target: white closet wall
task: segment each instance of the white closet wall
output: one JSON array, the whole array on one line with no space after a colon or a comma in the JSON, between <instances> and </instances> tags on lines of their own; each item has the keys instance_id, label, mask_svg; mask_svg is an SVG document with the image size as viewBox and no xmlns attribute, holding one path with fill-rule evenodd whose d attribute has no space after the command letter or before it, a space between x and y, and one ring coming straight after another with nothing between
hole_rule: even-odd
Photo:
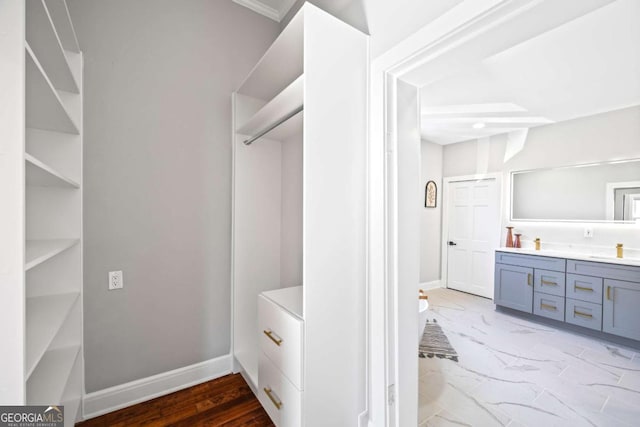
<instances>
[{"instance_id":1,"label":"white closet wall","mask_svg":"<svg viewBox=\"0 0 640 427\"><path fill-rule=\"evenodd\" d=\"M366 249L366 112L368 64L368 37L307 2L268 50L234 95L233 314L233 340L234 368L245 376L277 425L355 425L365 406L366 384L366 288L365 283ZM280 332L259 327L260 322L276 321L280 309L292 316ZM243 143L298 111L304 109L249 145ZM259 321L258 297L262 293L262 316ZM279 384L270 389L266 384Z\"/></svg>"},{"instance_id":2,"label":"white closet wall","mask_svg":"<svg viewBox=\"0 0 640 427\"><path fill-rule=\"evenodd\" d=\"M302 168L303 154L302 127L296 133L282 142L281 147L281 241L280 268L281 286L286 287L298 286L302 284L302 266L303 258L302 249L303 217L302 213L303 181L303 172Z\"/></svg>"},{"instance_id":3,"label":"white closet wall","mask_svg":"<svg viewBox=\"0 0 640 427\"><path fill-rule=\"evenodd\" d=\"M28 0L24 2L3 2L0 11L0 25L4 32L0 38L1 84L12 86L9 96L0 99L1 134L0 159L3 176L0 195L4 203L0 220L1 239L0 292L3 347L0 395L0 404L65 405L65 425L72 425L79 416L83 388L82 319L82 59L65 0Z\"/></svg>"}]
</instances>

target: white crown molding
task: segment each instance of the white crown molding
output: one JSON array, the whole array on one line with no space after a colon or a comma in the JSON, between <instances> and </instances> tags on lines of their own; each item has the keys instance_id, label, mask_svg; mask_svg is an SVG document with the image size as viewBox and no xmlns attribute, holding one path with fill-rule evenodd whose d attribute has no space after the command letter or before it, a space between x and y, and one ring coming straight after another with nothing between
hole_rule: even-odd
<instances>
[{"instance_id":1,"label":"white crown molding","mask_svg":"<svg viewBox=\"0 0 640 427\"><path fill-rule=\"evenodd\" d=\"M284 13L281 17L281 12L272 7L265 4L258 0L233 0L233 2L248 8L253 11L262 15L279 23L284 16Z\"/></svg>"},{"instance_id":2,"label":"white crown molding","mask_svg":"<svg viewBox=\"0 0 640 427\"><path fill-rule=\"evenodd\" d=\"M229 374L232 368L232 358L230 354L220 357L127 383L86 394L84 398L83 419L91 418L161 396Z\"/></svg>"}]
</instances>

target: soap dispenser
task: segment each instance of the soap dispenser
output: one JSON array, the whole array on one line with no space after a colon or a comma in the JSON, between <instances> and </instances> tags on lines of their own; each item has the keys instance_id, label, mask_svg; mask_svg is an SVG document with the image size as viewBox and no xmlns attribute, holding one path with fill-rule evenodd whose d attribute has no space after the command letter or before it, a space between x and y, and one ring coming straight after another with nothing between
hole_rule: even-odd
<instances>
[{"instance_id":1,"label":"soap dispenser","mask_svg":"<svg viewBox=\"0 0 640 427\"><path fill-rule=\"evenodd\" d=\"M617 258L623 258L623 245L622 243L618 243L616 246L617 256Z\"/></svg>"}]
</instances>

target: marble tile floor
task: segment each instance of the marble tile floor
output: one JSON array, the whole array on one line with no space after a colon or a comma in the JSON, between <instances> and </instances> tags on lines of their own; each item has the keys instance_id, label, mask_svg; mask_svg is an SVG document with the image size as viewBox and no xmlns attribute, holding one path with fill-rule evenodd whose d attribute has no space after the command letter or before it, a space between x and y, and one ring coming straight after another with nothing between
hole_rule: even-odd
<instances>
[{"instance_id":1,"label":"marble tile floor","mask_svg":"<svg viewBox=\"0 0 640 427\"><path fill-rule=\"evenodd\" d=\"M522 426L537 427L560 426L640 426L640 352L603 341L515 317L496 311L491 300L447 289L429 290L429 317L437 320L459 355L459 362L435 358L419 359L419 426Z\"/></svg>"}]
</instances>

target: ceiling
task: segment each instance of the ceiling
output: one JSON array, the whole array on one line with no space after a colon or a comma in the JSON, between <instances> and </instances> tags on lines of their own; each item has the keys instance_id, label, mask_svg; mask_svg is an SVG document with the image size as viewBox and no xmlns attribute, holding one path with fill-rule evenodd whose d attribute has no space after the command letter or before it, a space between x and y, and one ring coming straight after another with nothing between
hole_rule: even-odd
<instances>
[{"instance_id":1,"label":"ceiling","mask_svg":"<svg viewBox=\"0 0 640 427\"><path fill-rule=\"evenodd\" d=\"M426 1L404 0L307 0L311 3L370 36L370 53L372 59L376 58L408 36L459 6L463 6L464 0L432 0ZM293 0L232 0L235 2L285 25L291 17L288 12L300 2Z\"/></svg>"},{"instance_id":2,"label":"ceiling","mask_svg":"<svg viewBox=\"0 0 640 427\"><path fill-rule=\"evenodd\" d=\"M525 40L517 40L519 29L496 32L494 41L488 34L484 46L477 44L471 48L476 52L486 52L481 58L453 67L451 58L441 63L428 63L408 77L421 88L422 138L441 144L449 144L591 115L640 104L640 2L636 0L616 0L573 19L568 15L559 21L568 21L529 35ZM497 43L505 48L493 53L488 47ZM555 17L547 10L544 15L546 23L553 21ZM518 28L527 28L526 22L520 22ZM509 37L516 38L515 43L508 44Z\"/></svg>"},{"instance_id":3,"label":"ceiling","mask_svg":"<svg viewBox=\"0 0 640 427\"><path fill-rule=\"evenodd\" d=\"M277 22L281 22L295 3L297 0L231 0L234 2L250 9Z\"/></svg>"}]
</instances>

